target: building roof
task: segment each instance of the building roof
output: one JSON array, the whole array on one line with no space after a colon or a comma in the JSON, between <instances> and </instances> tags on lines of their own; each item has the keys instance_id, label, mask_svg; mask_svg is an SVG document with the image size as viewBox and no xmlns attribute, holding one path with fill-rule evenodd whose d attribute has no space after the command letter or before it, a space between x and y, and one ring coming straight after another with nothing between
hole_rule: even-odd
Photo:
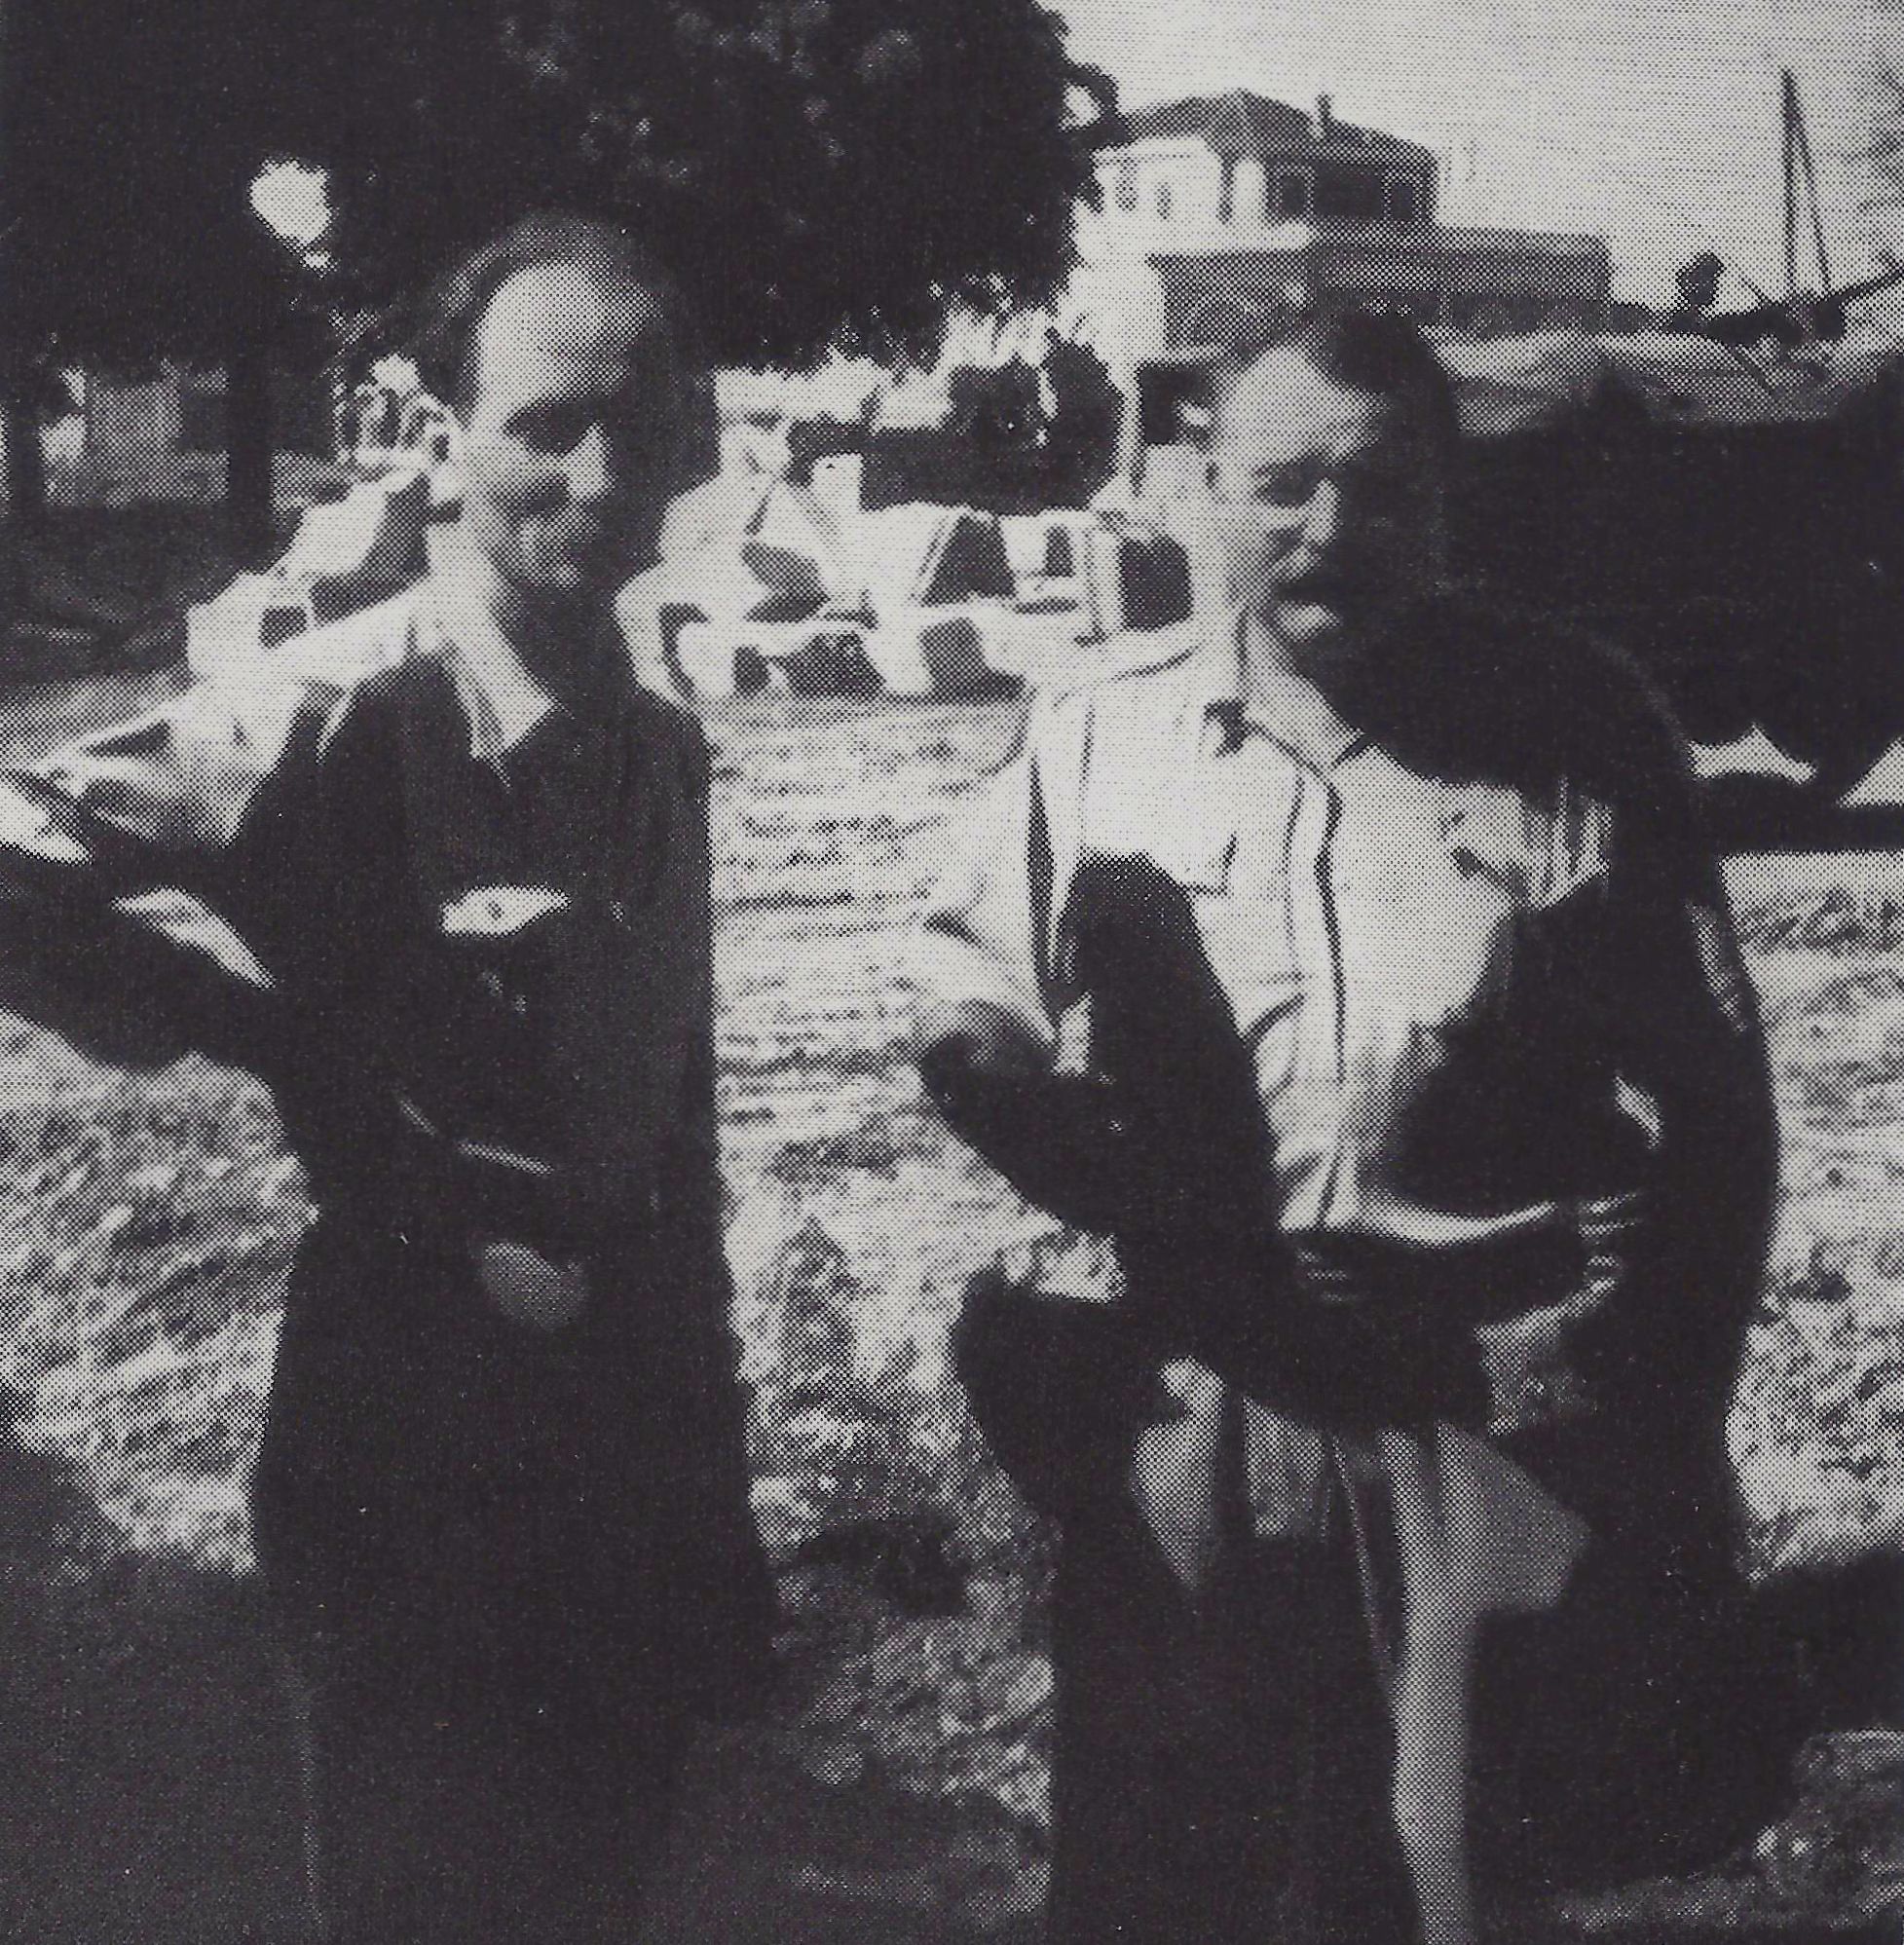
<instances>
[{"instance_id":1,"label":"building roof","mask_svg":"<svg viewBox=\"0 0 1904 1945\"><path fill-rule=\"evenodd\" d=\"M1260 160L1292 156L1360 156L1396 162L1434 163L1433 150L1400 137L1337 120L1328 112L1325 96L1316 115L1241 89L1213 98L1195 97L1128 110L1123 116L1128 140L1188 136L1200 137L1225 162L1247 157Z\"/></svg>"}]
</instances>

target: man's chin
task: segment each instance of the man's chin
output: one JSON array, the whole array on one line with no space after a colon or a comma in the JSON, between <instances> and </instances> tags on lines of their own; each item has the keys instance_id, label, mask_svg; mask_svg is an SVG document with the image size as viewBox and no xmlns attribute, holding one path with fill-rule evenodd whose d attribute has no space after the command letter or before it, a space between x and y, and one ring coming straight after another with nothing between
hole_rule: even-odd
<instances>
[{"instance_id":1,"label":"man's chin","mask_svg":"<svg viewBox=\"0 0 1904 1945\"><path fill-rule=\"evenodd\" d=\"M619 551L613 553L560 556L541 560L532 578L532 588L543 604L572 610L611 601L629 577L623 571Z\"/></svg>"}]
</instances>

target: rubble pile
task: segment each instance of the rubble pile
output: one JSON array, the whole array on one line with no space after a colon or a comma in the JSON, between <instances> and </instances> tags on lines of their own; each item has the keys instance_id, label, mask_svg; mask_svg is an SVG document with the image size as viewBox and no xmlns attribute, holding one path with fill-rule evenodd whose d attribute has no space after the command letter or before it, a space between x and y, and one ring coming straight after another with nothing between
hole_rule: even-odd
<instances>
[{"instance_id":1,"label":"rubble pile","mask_svg":"<svg viewBox=\"0 0 1904 1945\"><path fill-rule=\"evenodd\" d=\"M863 512L850 464L823 460L804 477L719 478L676 505L659 565L625 587L616 605L629 652L646 681L686 700L778 691L798 695L983 696L1013 692L1127 627L1159 627L1184 617L1191 602L1188 558L1180 542L1131 512L1060 510L1004 518L970 507L921 502ZM342 500L307 509L284 555L266 572L242 574L188 615L187 656L201 676L248 665L312 629L395 595L426 571L430 524L446 510L429 466L413 461L359 480Z\"/></svg>"}]
</instances>

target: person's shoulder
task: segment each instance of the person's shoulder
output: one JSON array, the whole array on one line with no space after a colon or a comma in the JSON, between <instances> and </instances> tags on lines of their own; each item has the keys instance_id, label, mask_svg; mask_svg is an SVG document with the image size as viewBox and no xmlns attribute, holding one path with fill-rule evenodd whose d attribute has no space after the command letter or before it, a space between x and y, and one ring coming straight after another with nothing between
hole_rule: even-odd
<instances>
[{"instance_id":1,"label":"person's shoulder","mask_svg":"<svg viewBox=\"0 0 1904 1945\"><path fill-rule=\"evenodd\" d=\"M1033 697L1033 714L1057 720L1080 720L1108 712L1119 713L1167 707L1177 691L1191 688L1202 665L1203 629L1196 623L1187 621L1157 630L1129 630L1108 637L1099 644L1079 644L1074 658L1044 676Z\"/></svg>"},{"instance_id":2,"label":"person's shoulder","mask_svg":"<svg viewBox=\"0 0 1904 1945\"><path fill-rule=\"evenodd\" d=\"M1617 644L1558 618L1460 593L1444 596L1428 612L1417 649L1386 701L1396 738L1416 745L1438 767L1544 793L1562 783L1614 804L1677 788L1688 767L1684 740L1659 689L1638 661Z\"/></svg>"},{"instance_id":3,"label":"person's shoulder","mask_svg":"<svg viewBox=\"0 0 1904 1945\"><path fill-rule=\"evenodd\" d=\"M643 740L676 770L691 795L702 795L709 787L713 763L713 743L700 717L687 704L638 677L630 685L630 709Z\"/></svg>"},{"instance_id":4,"label":"person's shoulder","mask_svg":"<svg viewBox=\"0 0 1904 1945\"><path fill-rule=\"evenodd\" d=\"M640 722L658 738L688 745L705 745L708 740L703 723L692 707L662 685L662 681L645 668L635 668L631 682L632 705Z\"/></svg>"},{"instance_id":5,"label":"person's shoulder","mask_svg":"<svg viewBox=\"0 0 1904 1945\"><path fill-rule=\"evenodd\" d=\"M1624 648L1592 631L1547 617L1506 617L1496 614L1490 624L1507 630L1517 652L1507 660L1516 679L1506 687L1525 692L1522 709L1537 744L1574 787L1616 804L1678 790L1691 771L1687 744L1661 690L1640 661Z\"/></svg>"}]
</instances>

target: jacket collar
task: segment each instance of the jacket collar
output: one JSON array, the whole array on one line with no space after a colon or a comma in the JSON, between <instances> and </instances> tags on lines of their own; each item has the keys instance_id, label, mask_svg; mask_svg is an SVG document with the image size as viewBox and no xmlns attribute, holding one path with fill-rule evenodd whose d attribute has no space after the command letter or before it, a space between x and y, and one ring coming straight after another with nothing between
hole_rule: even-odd
<instances>
[{"instance_id":1,"label":"jacket collar","mask_svg":"<svg viewBox=\"0 0 1904 1945\"><path fill-rule=\"evenodd\" d=\"M482 575L470 560L470 543L459 524L430 536L430 571L426 600L429 617L434 624L432 646L448 669L469 725L471 758L501 767L538 733L574 714L530 669L481 598Z\"/></svg>"},{"instance_id":2,"label":"jacket collar","mask_svg":"<svg viewBox=\"0 0 1904 1945\"><path fill-rule=\"evenodd\" d=\"M1227 609L1208 637L1201 659L1203 679L1200 696L1206 720L1226 753L1236 750L1251 730L1264 734L1309 768L1326 772L1368 744L1369 736L1347 722L1314 685L1264 662L1249 680L1246 648L1251 617L1241 606Z\"/></svg>"}]
</instances>

